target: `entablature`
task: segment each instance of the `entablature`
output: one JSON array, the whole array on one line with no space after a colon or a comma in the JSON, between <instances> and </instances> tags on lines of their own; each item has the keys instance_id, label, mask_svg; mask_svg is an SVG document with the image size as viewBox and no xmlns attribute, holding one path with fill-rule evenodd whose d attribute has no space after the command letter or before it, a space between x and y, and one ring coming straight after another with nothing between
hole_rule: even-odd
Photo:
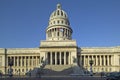
<instances>
[{"instance_id":1,"label":"entablature","mask_svg":"<svg viewBox=\"0 0 120 80\"><path fill-rule=\"evenodd\" d=\"M4 48L0 48L0 53L3 53L1 54L5 53L5 49Z\"/></svg>"},{"instance_id":2,"label":"entablature","mask_svg":"<svg viewBox=\"0 0 120 80\"><path fill-rule=\"evenodd\" d=\"M40 53L40 49L38 48L8 48L7 50L7 54L16 53L16 54L19 53Z\"/></svg>"},{"instance_id":3,"label":"entablature","mask_svg":"<svg viewBox=\"0 0 120 80\"><path fill-rule=\"evenodd\" d=\"M85 48L80 48L81 53L114 53L118 52L119 54L120 50L120 47L88 47L90 48L87 47Z\"/></svg>"},{"instance_id":4,"label":"entablature","mask_svg":"<svg viewBox=\"0 0 120 80\"><path fill-rule=\"evenodd\" d=\"M41 41L40 46L41 47L77 47L76 41L74 40L62 40L58 41L60 40L55 40L51 41L45 40L47 41Z\"/></svg>"}]
</instances>

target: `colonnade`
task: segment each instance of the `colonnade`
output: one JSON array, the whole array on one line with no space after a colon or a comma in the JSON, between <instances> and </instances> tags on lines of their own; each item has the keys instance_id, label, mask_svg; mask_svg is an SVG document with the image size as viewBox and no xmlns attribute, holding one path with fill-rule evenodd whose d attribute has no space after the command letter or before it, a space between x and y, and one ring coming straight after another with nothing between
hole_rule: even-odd
<instances>
[{"instance_id":1,"label":"colonnade","mask_svg":"<svg viewBox=\"0 0 120 80\"><path fill-rule=\"evenodd\" d=\"M50 65L66 65L71 63L71 60L70 56L71 56L70 52L49 52L47 53L48 63Z\"/></svg>"},{"instance_id":2,"label":"colonnade","mask_svg":"<svg viewBox=\"0 0 120 80\"><path fill-rule=\"evenodd\" d=\"M89 61L92 60L93 60L93 66L111 66L112 64L112 59L113 59L112 55L82 55L80 56L81 62L81 64L84 66L90 66Z\"/></svg>"},{"instance_id":3,"label":"colonnade","mask_svg":"<svg viewBox=\"0 0 120 80\"><path fill-rule=\"evenodd\" d=\"M54 28L47 31L47 33L48 38L51 37L62 37L71 38L71 33L72 33L69 29L63 28Z\"/></svg>"},{"instance_id":4,"label":"colonnade","mask_svg":"<svg viewBox=\"0 0 120 80\"><path fill-rule=\"evenodd\" d=\"M16 56L12 57L14 56L10 56L6 59L9 59L7 60L9 64L10 59L11 60L13 61L13 66L37 66L40 62L40 56ZM8 65L8 66L9 66L10 65Z\"/></svg>"},{"instance_id":5,"label":"colonnade","mask_svg":"<svg viewBox=\"0 0 120 80\"><path fill-rule=\"evenodd\" d=\"M17 74L19 71L20 75L22 72L24 75L25 72L30 70L39 65L37 64L40 64L40 56L8 56L7 59L7 66L9 66L9 63L11 59L13 63L13 70L14 74Z\"/></svg>"}]
</instances>

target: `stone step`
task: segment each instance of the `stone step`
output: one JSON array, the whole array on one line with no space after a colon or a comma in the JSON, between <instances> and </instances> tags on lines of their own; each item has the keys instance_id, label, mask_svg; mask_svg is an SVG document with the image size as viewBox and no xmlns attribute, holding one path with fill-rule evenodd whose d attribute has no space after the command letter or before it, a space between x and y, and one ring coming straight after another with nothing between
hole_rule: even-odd
<instances>
[{"instance_id":1,"label":"stone step","mask_svg":"<svg viewBox=\"0 0 120 80\"><path fill-rule=\"evenodd\" d=\"M50 76L55 75L68 75L72 73L73 71L72 66L70 65L46 65L44 69L44 75L52 75Z\"/></svg>"},{"instance_id":2,"label":"stone step","mask_svg":"<svg viewBox=\"0 0 120 80\"><path fill-rule=\"evenodd\" d=\"M73 65L75 66L72 65L46 65L42 70L41 74L46 76L50 76L59 75L57 76L62 75L60 76L64 75L77 74L83 75L83 70L78 66ZM32 74L31 75L35 76L37 73L38 70L39 72L40 68L36 68L32 70Z\"/></svg>"},{"instance_id":3,"label":"stone step","mask_svg":"<svg viewBox=\"0 0 120 80\"><path fill-rule=\"evenodd\" d=\"M72 65L46 65L44 69L50 69L54 71L62 71L69 68L72 68Z\"/></svg>"}]
</instances>

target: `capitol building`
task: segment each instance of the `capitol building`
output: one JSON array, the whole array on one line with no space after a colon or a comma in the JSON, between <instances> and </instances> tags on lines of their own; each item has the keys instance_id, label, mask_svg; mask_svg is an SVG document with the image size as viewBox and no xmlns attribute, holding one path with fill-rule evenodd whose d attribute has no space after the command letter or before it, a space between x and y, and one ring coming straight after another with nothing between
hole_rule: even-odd
<instances>
[{"instance_id":1,"label":"capitol building","mask_svg":"<svg viewBox=\"0 0 120 80\"><path fill-rule=\"evenodd\" d=\"M29 71L33 71L37 68L40 68L41 62L41 60L46 61L46 65L45 65L43 70L45 75L50 74L55 74L53 75L61 74L65 75L74 73L74 66L78 66L76 67L81 69L77 69L77 72L85 73L90 71L90 61L93 60L92 69L94 73L105 72L111 72L120 71L120 46L112 47L79 47L77 44L76 40L73 40L72 37L72 33L75 31L73 31L69 21L67 13L63 10L60 4L57 4L56 10L51 13L48 23L48 25L46 28L46 40L41 40L40 42L40 46L37 48L0 48L0 71L5 74L8 74L9 64L12 59L13 64L12 67L14 76L15 75L25 75L25 73Z\"/></svg>"}]
</instances>

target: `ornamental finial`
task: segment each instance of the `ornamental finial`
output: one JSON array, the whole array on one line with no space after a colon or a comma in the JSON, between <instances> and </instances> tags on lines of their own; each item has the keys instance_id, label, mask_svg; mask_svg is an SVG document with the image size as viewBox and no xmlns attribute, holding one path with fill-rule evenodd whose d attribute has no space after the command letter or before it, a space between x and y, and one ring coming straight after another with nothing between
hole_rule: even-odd
<instances>
[{"instance_id":1,"label":"ornamental finial","mask_svg":"<svg viewBox=\"0 0 120 80\"><path fill-rule=\"evenodd\" d=\"M57 4L57 9L61 9L61 4Z\"/></svg>"}]
</instances>

